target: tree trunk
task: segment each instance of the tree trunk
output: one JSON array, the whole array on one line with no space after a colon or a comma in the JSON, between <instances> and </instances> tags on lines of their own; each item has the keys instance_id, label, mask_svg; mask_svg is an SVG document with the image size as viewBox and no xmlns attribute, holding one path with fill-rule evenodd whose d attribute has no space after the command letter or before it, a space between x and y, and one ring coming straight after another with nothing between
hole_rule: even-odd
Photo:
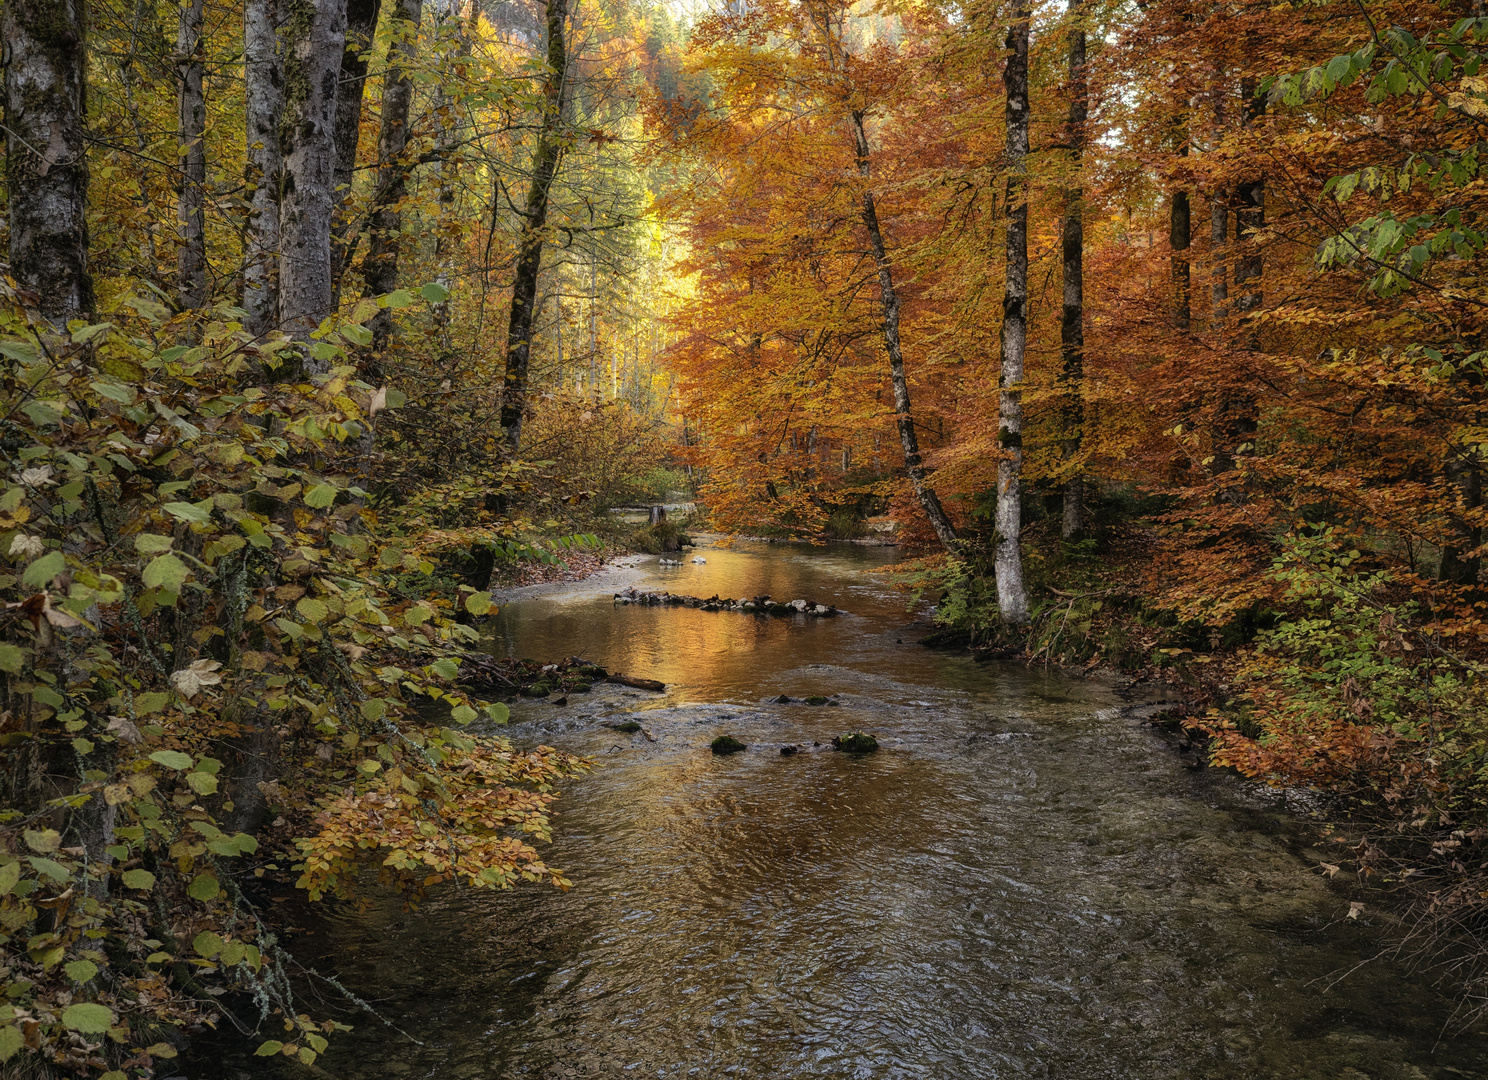
<instances>
[{"instance_id":1,"label":"tree trunk","mask_svg":"<svg viewBox=\"0 0 1488 1080\"><path fill-rule=\"evenodd\" d=\"M336 95L335 130L335 163L333 193L332 256L333 291L335 298L339 299L341 283L354 248L347 240L351 222L345 206L356 169L360 135L360 124L369 64L367 55L372 46L379 17L381 0L346 0L345 42L341 57Z\"/></svg>"},{"instance_id":2,"label":"tree trunk","mask_svg":"<svg viewBox=\"0 0 1488 1080\"><path fill-rule=\"evenodd\" d=\"M565 38L568 0L546 0L547 57L543 91L544 107L538 139L533 155L532 170L518 252L511 305L500 421L505 441L512 452L518 448L525 411L532 332L535 315L538 278L544 245L549 194L562 151L561 128L565 97L567 60Z\"/></svg>"},{"instance_id":3,"label":"tree trunk","mask_svg":"<svg viewBox=\"0 0 1488 1080\"><path fill-rule=\"evenodd\" d=\"M441 126L436 142L437 151L434 166L438 195L438 223L434 248L435 280L448 291L452 291L453 277L450 271L458 245L456 176L455 171L457 150L464 135L464 126L459 113L459 101L449 93L447 80L441 80L435 91L434 112ZM452 60L462 79L465 73L461 61L471 54L471 35L465 15L452 10L453 6L436 3L434 10L437 24L436 39L442 39L445 21L454 18L457 38ZM451 305L448 298L431 306L430 315L433 333L441 357L449 356L453 346L450 333Z\"/></svg>"},{"instance_id":4,"label":"tree trunk","mask_svg":"<svg viewBox=\"0 0 1488 1080\"><path fill-rule=\"evenodd\" d=\"M274 327L278 317L278 276L280 189L282 170L278 134L284 103L282 76L276 42L277 0L244 0L244 30L246 177L249 205L245 234L242 308L246 311L245 328L257 337Z\"/></svg>"},{"instance_id":5,"label":"tree trunk","mask_svg":"<svg viewBox=\"0 0 1488 1080\"><path fill-rule=\"evenodd\" d=\"M903 357L900 329L900 302L893 283L892 266L887 256L873 194L865 187L861 200L860 217L868 235L878 274L882 316L882 333L889 358L897 425L903 450L906 470L913 490L942 546L949 552L954 550L956 533L933 488L928 484L914 422ZM870 174L869 148L861 111L855 110L850 114L859 174L866 179Z\"/></svg>"},{"instance_id":6,"label":"tree trunk","mask_svg":"<svg viewBox=\"0 0 1488 1080\"><path fill-rule=\"evenodd\" d=\"M1444 471L1450 488L1455 488L1460 507L1450 520L1448 525L1454 541L1443 547L1439 571L1440 580L1459 585L1476 585L1481 571L1481 558L1471 553L1482 543L1482 530L1466 515L1482 507L1482 485L1480 468L1467 447L1453 445Z\"/></svg>"},{"instance_id":7,"label":"tree trunk","mask_svg":"<svg viewBox=\"0 0 1488 1080\"><path fill-rule=\"evenodd\" d=\"M203 83L204 65L202 42L203 0L185 0L179 10L176 62L178 86L178 161L182 170L178 199L178 222L179 238L177 294L182 307L191 310L205 306L209 299L204 228L204 203L206 176L204 139L206 112Z\"/></svg>"},{"instance_id":8,"label":"tree trunk","mask_svg":"<svg viewBox=\"0 0 1488 1080\"><path fill-rule=\"evenodd\" d=\"M1237 185L1235 192L1235 238L1239 246L1234 264L1233 278L1237 294L1233 307L1241 317L1260 308L1263 302L1262 278L1264 259L1257 236L1265 224L1265 180L1263 176ZM1216 475L1235 470L1237 456L1251 443L1258 428L1257 404L1254 396L1246 386L1228 389L1221 395L1218 437L1213 468ZM1250 126L1264 111L1264 101L1256 99L1254 82L1242 81L1245 126ZM1251 325L1243 330L1244 347L1253 350L1257 347L1257 329ZM1223 497L1232 502L1242 501L1242 492L1231 487Z\"/></svg>"},{"instance_id":9,"label":"tree trunk","mask_svg":"<svg viewBox=\"0 0 1488 1080\"><path fill-rule=\"evenodd\" d=\"M1219 329L1228 314L1228 282L1225 262L1228 239L1228 192L1221 188L1211 193L1211 239L1210 254L1212 269L1211 329Z\"/></svg>"},{"instance_id":10,"label":"tree trunk","mask_svg":"<svg viewBox=\"0 0 1488 1080\"><path fill-rule=\"evenodd\" d=\"M297 337L306 338L332 310L331 234L335 156L334 127L337 102L337 82L344 46L346 9L342 0L284 0L285 14L283 64L285 99L279 131L283 176L280 221L280 326Z\"/></svg>"},{"instance_id":11,"label":"tree trunk","mask_svg":"<svg viewBox=\"0 0 1488 1080\"><path fill-rule=\"evenodd\" d=\"M1068 60L1070 96L1068 135L1074 181L1066 190L1062 238L1062 269L1063 285L1061 335L1063 398L1063 423L1066 434L1062 447L1066 461L1078 457L1083 449L1084 406L1083 277L1083 200L1082 171L1088 112L1088 87L1085 68L1086 34L1082 23L1081 0L1069 0L1070 39ZM1077 539L1083 534L1085 522L1084 477L1079 469L1064 482L1062 534L1065 539Z\"/></svg>"},{"instance_id":12,"label":"tree trunk","mask_svg":"<svg viewBox=\"0 0 1488 1080\"><path fill-rule=\"evenodd\" d=\"M405 196L409 164L404 158L413 85L407 71L416 51L417 36L422 15L422 0L397 0L398 25L388 51L388 64L383 85L376 185L370 219L369 249L363 265L366 296L386 294L397 288L402 226L401 203ZM392 331L391 308L380 309L372 322L373 354L379 357L385 351Z\"/></svg>"},{"instance_id":13,"label":"tree trunk","mask_svg":"<svg viewBox=\"0 0 1488 1080\"><path fill-rule=\"evenodd\" d=\"M1171 272L1174 294L1174 306L1173 319L1175 328L1181 331L1189 331L1191 324L1191 306L1190 291L1191 287L1190 264L1188 253L1191 241L1191 210L1188 192L1176 191L1171 196L1170 221ZM1180 156L1186 156L1187 149L1186 145L1179 149Z\"/></svg>"},{"instance_id":14,"label":"tree trunk","mask_svg":"<svg viewBox=\"0 0 1488 1080\"><path fill-rule=\"evenodd\" d=\"M1001 368L999 414L999 442L1001 446L995 518L996 530L995 567L998 602L1002 619L1013 625L1027 623L1029 616L1021 556L1022 385L1027 328L1027 226L1026 159L1029 147L1028 58L1031 13L1026 0L1018 0L1006 42L1009 51L1004 72L1006 103L1006 262L1004 311L1001 339Z\"/></svg>"},{"instance_id":15,"label":"tree trunk","mask_svg":"<svg viewBox=\"0 0 1488 1080\"><path fill-rule=\"evenodd\" d=\"M8 190L10 273L19 285L38 294L40 312L59 326L69 318L93 311L94 297L88 266L87 194L89 177L84 136L86 101L86 0L6 0L1 24L7 60L4 69L7 186Z\"/></svg>"}]
</instances>

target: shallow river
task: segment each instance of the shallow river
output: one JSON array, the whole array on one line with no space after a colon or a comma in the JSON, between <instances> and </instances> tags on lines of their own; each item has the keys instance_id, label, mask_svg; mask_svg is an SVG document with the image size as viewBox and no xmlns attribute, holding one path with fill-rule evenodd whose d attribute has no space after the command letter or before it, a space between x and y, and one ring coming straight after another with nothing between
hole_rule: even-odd
<instances>
[{"instance_id":1,"label":"shallow river","mask_svg":"<svg viewBox=\"0 0 1488 1080\"><path fill-rule=\"evenodd\" d=\"M1264 798L1221 774L1192 771L1130 713L1110 686L932 652L914 644L903 596L868 571L893 557L881 548L745 545L700 551L708 562L664 569L654 560L562 590L537 590L505 606L497 620L496 651L548 660L570 654L669 684L663 696L605 685L564 705L516 705L510 736L592 754L596 771L566 785L549 858L577 883L569 894L535 886L495 895L446 888L416 912L333 913L300 942L304 959L371 1001L422 1046L363 1016L318 1064L339 1078L675 1077L966 1078L1488 1078L1488 1040L1473 1034L1436 1045L1452 1004L1399 969L1376 960L1330 989L1331 976L1374 955L1389 927L1369 915L1354 921L1314 865L1330 853ZM813 597L851 613L823 620L612 605L611 593L626 583L699 595ZM861 727L879 736L882 751L860 759L828 751L781 757L778 748ZM708 742L725 731L750 745L747 752L715 758ZM632 712L651 734L622 735L601 725ZM841 695L839 708L772 703L816 693Z\"/></svg>"}]
</instances>

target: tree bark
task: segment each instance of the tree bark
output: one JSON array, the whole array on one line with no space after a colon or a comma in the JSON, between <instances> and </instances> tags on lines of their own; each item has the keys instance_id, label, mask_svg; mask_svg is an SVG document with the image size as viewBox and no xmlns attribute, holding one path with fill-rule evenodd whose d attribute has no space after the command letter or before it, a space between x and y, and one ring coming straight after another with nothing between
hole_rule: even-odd
<instances>
[{"instance_id":1,"label":"tree bark","mask_svg":"<svg viewBox=\"0 0 1488 1080\"><path fill-rule=\"evenodd\" d=\"M505 442L512 451L518 449L525 412L533 325L536 311L538 277L544 245L549 194L562 152L560 134L566 90L567 61L565 35L567 0L547 0L546 15L547 51L541 126L532 161L532 178L528 189L518 253L509 324L500 421Z\"/></svg>"},{"instance_id":2,"label":"tree bark","mask_svg":"<svg viewBox=\"0 0 1488 1080\"><path fill-rule=\"evenodd\" d=\"M86 105L86 0L6 0L0 26L8 58L4 72L10 273L19 285L38 294L40 312L59 326L69 318L93 311L94 297L88 262L87 196L89 177L84 136Z\"/></svg>"},{"instance_id":3,"label":"tree bark","mask_svg":"<svg viewBox=\"0 0 1488 1080\"><path fill-rule=\"evenodd\" d=\"M244 0L244 29L246 180L249 203L245 234L242 308L246 311L245 328L256 337L268 332L277 323L280 190L282 171L278 133L284 105L282 74L276 41L277 0Z\"/></svg>"},{"instance_id":4,"label":"tree bark","mask_svg":"<svg viewBox=\"0 0 1488 1080\"><path fill-rule=\"evenodd\" d=\"M1016 626L1030 619L1021 557L1022 385L1027 331L1027 222L1026 161L1029 145L1028 58L1031 13L1026 0L1018 0L1006 41L1008 53L1004 70L1006 125L1006 261L1004 311L1001 338L1001 367L999 413L999 441L1002 453L998 467L998 486L995 515L996 531L994 562L999 609L1003 620Z\"/></svg>"},{"instance_id":5,"label":"tree bark","mask_svg":"<svg viewBox=\"0 0 1488 1080\"><path fill-rule=\"evenodd\" d=\"M1063 286L1061 332L1064 443L1062 448L1066 461L1078 457L1083 449L1084 408L1083 273L1083 196L1082 173L1088 114L1088 86L1086 74L1086 33L1081 20L1081 0L1068 0L1070 31L1068 65L1070 96L1068 139L1074 180L1066 190L1062 237L1062 272ZM1069 541L1082 536L1085 524L1084 477L1079 469L1064 482L1063 493L1062 536Z\"/></svg>"},{"instance_id":6,"label":"tree bark","mask_svg":"<svg viewBox=\"0 0 1488 1080\"><path fill-rule=\"evenodd\" d=\"M331 313L333 300L331 246L335 154L334 129L337 100L337 83L344 46L346 10L342 0L284 0L284 49L282 56L285 98L279 133L283 173L280 219L279 325L291 334L304 339Z\"/></svg>"},{"instance_id":7,"label":"tree bark","mask_svg":"<svg viewBox=\"0 0 1488 1080\"><path fill-rule=\"evenodd\" d=\"M897 425L911 486L941 544L948 552L953 550L957 538L955 530L927 477L917 437L904 363L900 330L900 302L893 283L892 264L888 259L872 191L865 187L861 200L860 217L868 235L878 274L882 315L882 333L889 358ZM850 115L854 138L859 175L866 179L870 174L869 148L861 111L853 110Z\"/></svg>"},{"instance_id":8,"label":"tree bark","mask_svg":"<svg viewBox=\"0 0 1488 1080\"><path fill-rule=\"evenodd\" d=\"M182 308L193 309L205 306L209 299L204 228L204 207L206 168L204 140L206 113L203 83L204 65L202 36L203 0L184 0L179 10L176 62L178 86L178 160L182 171L178 196L178 223L179 237L177 294Z\"/></svg>"},{"instance_id":9,"label":"tree bark","mask_svg":"<svg viewBox=\"0 0 1488 1080\"><path fill-rule=\"evenodd\" d=\"M360 124L369 64L367 55L372 46L380 13L380 0L346 0L346 29L336 93L335 138L336 152L333 190L332 259L333 291L339 299L341 283L353 250L347 239L351 221L346 210L346 203L357 165L360 135Z\"/></svg>"},{"instance_id":10,"label":"tree bark","mask_svg":"<svg viewBox=\"0 0 1488 1080\"><path fill-rule=\"evenodd\" d=\"M1212 265L1211 308L1211 329L1218 329L1228 315L1228 281L1225 261L1228 242L1228 192L1220 187L1210 195L1211 233L1210 257Z\"/></svg>"},{"instance_id":11,"label":"tree bark","mask_svg":"<svg viewBox=\"0 0 1488 1080\"><path fill-rule=\"evenodd\" d=\"M378 158L379 165L370 220L369 250L363 264L366 296L377 296L397 289L402 227L401 204L405 196L409 165L405 158L413 86L408 70L415 53L422 12L422 0L397 0L397 24L389 48L382 95ZM392 332L391 309L381 308L371 323L374 356L379 356L385 351Z\"/></svg>"},{"instance_id":12,"label":"tree bark","mask_svg":"<svg viewBox=\"0 0 1488 1080\"><path fill-rule=\"evenodd\" d=\"M1191 242L1191 209L1188 192L1176 191L1171 195L1170 226L1171 273L1174 292L1174 304L1173 319L1175 328L1185 332L1191 327L1191 278L1188 252ZM1179 156L1186 156L1187 150L1186 145L1179 149Z\"/></svg>"}]
</instances>

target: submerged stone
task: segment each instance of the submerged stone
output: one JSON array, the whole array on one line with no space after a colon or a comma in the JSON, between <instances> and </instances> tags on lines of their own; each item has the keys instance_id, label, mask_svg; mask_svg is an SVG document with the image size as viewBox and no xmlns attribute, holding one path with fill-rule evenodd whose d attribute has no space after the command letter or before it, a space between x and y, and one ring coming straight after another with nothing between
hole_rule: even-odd
<instances>
[{"instance_id":1,"label":"submerged stone","mask_svg":"<svg viewBox=\"0 0 1488 1080\"><path fill-rule=\"evenodd\" d=\"M833 746L837 750L855 754L870 753L879 749L877 740L871 735L859 731L847 733L833 738Z\"/></svg>"},{"instance_id":2,"label":"submerged stone","mask_svg":"<svg viewBox=\"0 0 1488 1080\"><path fill-rule=\"evenodd\" d=\"M782 704L788 704L792 702L792 700L787 694L782 694L774 699L775 703Z\"/></svg>"},{"instance_id":3,"label":"submerged stone","mask_svg":"<svg viewBox=\"0 0 1488 1080\"><path fill-rule=\"evenodd\" d=\"M829 700L826 696L814 695L804 698L805 703L812 706L822 706L829 704Z\"/></svg>"},{"instance_id":4,"label":"submerged stone","mask_svg":"<svg viewBox=\"0 0 1488 1080\"><path fill-rule=\"evenodd\" d=\"M723 755L735 753L746 749L746 745L729 735L725 734L715 738L709 746L714 754Z\"/></svg>"},{"instance_id":5,"label":"submerged stone","mask_svg":"<svg viewBox=\"0 0 1488 1080\"><path fill-rule=\"evenodd\" d=\"M613 730L625 733L633 733L637 732L642 728L638 722L630 721L606 725Z\"/></svg>"},{"instance_id":6,"label":"submerged stone","mask_svg":"<svg viewBox=\"0 0 1488 1080\"><path fill-rule=\"evenodd\" d=\"M539 682L521 688L520 693L523 696L536 698L548 696L552 691L551 686L545 682Z\"/></svg>"}]
</instances>

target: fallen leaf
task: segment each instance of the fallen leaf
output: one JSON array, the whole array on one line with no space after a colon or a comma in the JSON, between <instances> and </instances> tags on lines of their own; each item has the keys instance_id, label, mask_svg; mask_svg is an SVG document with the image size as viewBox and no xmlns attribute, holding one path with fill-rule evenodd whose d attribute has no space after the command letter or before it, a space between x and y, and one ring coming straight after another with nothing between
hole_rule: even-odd
<instances>
[{"instance_id":1,"label":"fallen leaf","mask_svg":"<svg viewBox=\"0 0 1488 1080\"><path fill-rule=\"evenodd\" d=\"M215 672L222 666L219 662L212 660L198 659L186 668L178 670L170 676L171 683L183 697L190 699L206 686L220 684L223 678Z\"/></svg>"}]
</instances>

